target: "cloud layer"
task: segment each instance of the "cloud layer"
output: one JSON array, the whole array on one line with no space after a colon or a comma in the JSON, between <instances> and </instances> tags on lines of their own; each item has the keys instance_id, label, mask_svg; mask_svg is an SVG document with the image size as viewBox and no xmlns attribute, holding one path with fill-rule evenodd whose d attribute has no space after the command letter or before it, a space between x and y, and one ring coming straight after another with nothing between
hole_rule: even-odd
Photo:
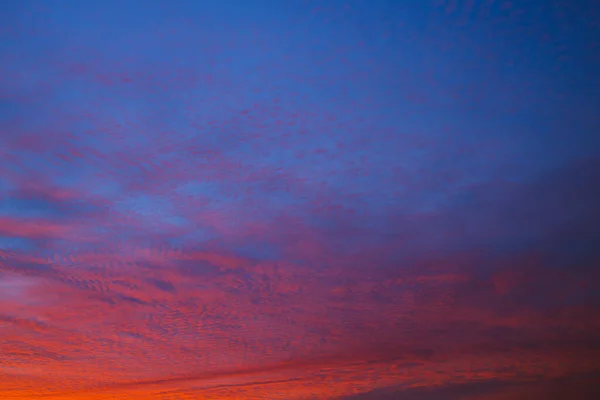
<instances>
[{"instance_id":1,"label":"cloud layer","mask_svg":"<svg viewBox=\"0 0 600 400\"><path fill-rule=\"evenodd\" d=\"M1 5L0 92L0 396L10 398L315 399L428 398L483 400L558 395L581 399L599 370L600 214L598 84L598 6L584 2L576 6L567 2L433 1L411 6L392 1L230 1L220 2L104 2L95 4L29 1Z\"/></svg>"}]
</instances>

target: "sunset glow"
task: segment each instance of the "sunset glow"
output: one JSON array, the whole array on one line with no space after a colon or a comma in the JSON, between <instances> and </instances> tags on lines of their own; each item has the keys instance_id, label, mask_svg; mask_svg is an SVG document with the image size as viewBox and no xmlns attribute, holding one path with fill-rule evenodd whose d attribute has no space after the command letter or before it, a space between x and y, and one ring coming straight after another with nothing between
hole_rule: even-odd
<instances>
[{"instance_id":1,"label":"sunset glow","mask_svg":"<svg viewBox=\"0 0 600 400\"><path fill-rule=\"evenodd\" d=\"M401 0L105 0L1 0L0 6L0 399L183 399L484 400L599 399L594 383L600 378L600 140L600 3L591 1Z\"/></svg>"}]
</instances>

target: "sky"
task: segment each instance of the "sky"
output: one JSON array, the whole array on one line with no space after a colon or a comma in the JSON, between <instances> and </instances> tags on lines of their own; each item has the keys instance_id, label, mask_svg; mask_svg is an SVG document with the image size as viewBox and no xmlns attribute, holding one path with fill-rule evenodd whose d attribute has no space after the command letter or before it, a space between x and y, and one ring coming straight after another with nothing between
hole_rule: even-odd
<instances>
[{"instance_id":1,"label":"sky","mask_svg":"<svg viewBox=\"0 0 600 400\"><path fill-rule=\"evenodd\" d=\"M4 399L287 399L574 400L600 398L593 385L600 377L600 64L600 4L592 0L405 0L105 0L4 0L0 2L0 397Z\"/></svg>"}]
</instances>

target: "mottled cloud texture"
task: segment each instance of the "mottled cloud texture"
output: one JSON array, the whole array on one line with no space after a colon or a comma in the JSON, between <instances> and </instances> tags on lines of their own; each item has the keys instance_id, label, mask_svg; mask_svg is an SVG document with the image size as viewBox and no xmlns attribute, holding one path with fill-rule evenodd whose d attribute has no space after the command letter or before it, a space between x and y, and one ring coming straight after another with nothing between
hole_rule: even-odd
<instances>
[{"instance_id":1,"label":"mottled cloud texture","mask_svg":"<svg viewBox=\"0 0 600 400\"><path fill-rule=\"evenodd\" d=\"M1 399L418 399L468 400L596 398L592 384L600 371L600 150L600 56L600 5L593 1L401 0L46 1L7 0L0 3L0 393Z\"/></svg>"}]
</instances>

